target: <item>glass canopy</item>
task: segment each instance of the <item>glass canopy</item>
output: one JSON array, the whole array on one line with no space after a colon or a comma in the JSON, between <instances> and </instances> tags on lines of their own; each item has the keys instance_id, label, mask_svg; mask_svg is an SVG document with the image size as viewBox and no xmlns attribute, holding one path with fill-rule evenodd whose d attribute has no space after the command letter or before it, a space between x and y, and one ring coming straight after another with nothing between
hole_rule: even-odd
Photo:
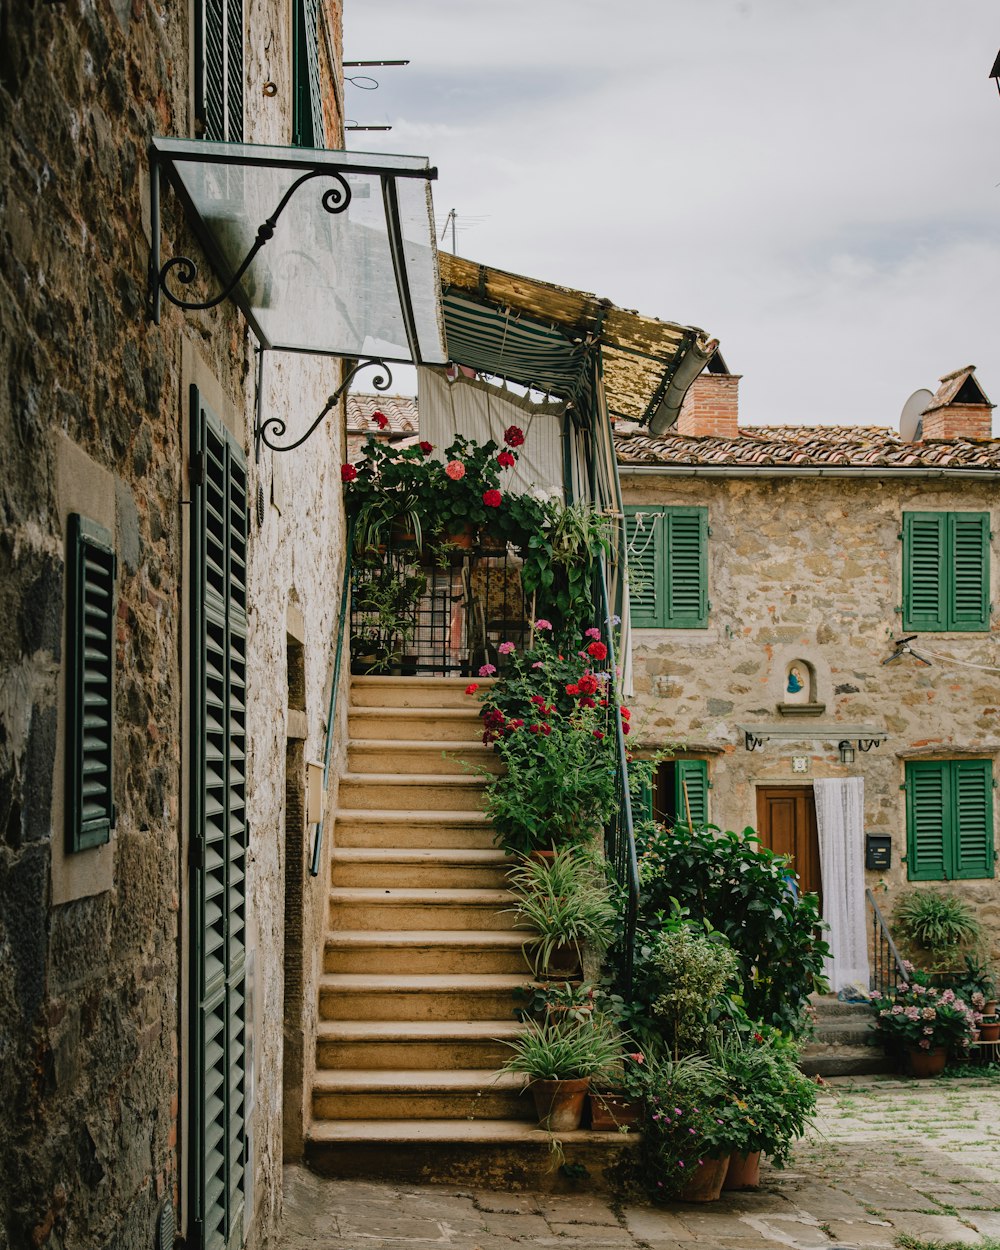
<instances>
[{"instance_id":1,"label":"glass canopy","mask_svg":"<svg viewBox=\"0 0 1000 1250\"><path fill-rule=\"evenodd\" d=\"M430 191L436 172L424 158L157 138L153 140L153 246L151 306L156 317L161 293L183 308L210 308L228 293L246 316L263 348L421 364L447 362ZM160 266L158 176L161 169L184 202L190 224L214 270L216 278L195 286L196 264L186 257L173 257Z\"/></svg>"}]
</instances>

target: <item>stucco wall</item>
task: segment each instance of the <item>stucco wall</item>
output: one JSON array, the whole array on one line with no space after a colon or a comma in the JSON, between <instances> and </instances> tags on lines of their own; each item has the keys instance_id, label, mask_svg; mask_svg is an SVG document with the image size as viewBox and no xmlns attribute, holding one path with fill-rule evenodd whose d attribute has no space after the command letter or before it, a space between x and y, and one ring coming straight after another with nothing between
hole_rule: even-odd
<instances>
[{"instance_id":1,"label":"stucco wall","mask_svg":"<svg viewBox=\"0 0 1000 1250\"><path fill-rule=\"evenodd\" d=\"M756 786L763 784L802 785L814 777L862 776L865 781L865 831L892 835L892 869L867 874L869 886L888 885L880 904L889 911L906 884L905 795L900 791L906 758L955 758L967 753L993 758L995 778L1000 747L1000 674L936 660L928 669L909 657L884 665L901 630L902 572L902 512L913 510L991 511L994 532L1000 527L996 484L964 480L709 478L698 480L623 474L625 504L696 504L709 507L709 627L704 630L634 630L635 719L645 744L660 746L679 742L709 758L712 822L736 830L756 823ZM868 725L887 731L889 739L848 766L840 765L835 731L824 741L809 740L811 718L802 718L803 738L798 742L774 741L749 753L737 725L778 723L788 664L799 658L815 667L818 700L826 705L816 724ZM974 664L1000 666L996 612L991 634L924 634L920 640L929 648ZM989 929L994 958L1000 955L1000 900L993 880L949 885L975 902ZM999 603L1000 551L994 537L991 556L992 600ZM793 755L808 759L807 774L792 772Z\"/></svg>"}]
</instances>

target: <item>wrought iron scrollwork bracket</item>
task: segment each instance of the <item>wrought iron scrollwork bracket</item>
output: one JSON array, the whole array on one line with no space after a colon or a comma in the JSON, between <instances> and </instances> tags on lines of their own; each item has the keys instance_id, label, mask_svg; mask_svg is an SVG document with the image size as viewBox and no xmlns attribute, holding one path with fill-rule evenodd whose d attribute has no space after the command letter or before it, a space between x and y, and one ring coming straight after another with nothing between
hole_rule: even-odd
<instances>
[{"instance_id":1,"label":"wrought iron scrollwork bracket","mask_svg":"<svg viewBox=\"0 0 1000 1250\"><path fill-rule=\"evenodd\" d=\"M327 399L322 409L303 434L292 443L275 442L286 434L287 424L283 418L276 416L263 420L261 415L262 401L262 367L258 368L257 403L257 414L255 424L255 456L259 460L261 443L277 453L291 451L305 443L326 416L338 403L360 371L370 367L380 370L370 382L377 392L386 392L392 384L392 374L387 364L379 359L369 359L358 362L345 375L340 385ZM262 366L263 356L262 351L259 360Z\"/></svg>"},{"instance_id":2,"label":"wrought iron scrollwork bracket","mask_svg":"<svg viewBox=\"0 0 1000 1250\"><path fill-rule=\"evenodd\" d=\"M880 745L881 739L877 738L871 738L863 739L859 738L857 741L858 748L863 752L867 752L874 747L878 747Z\"/></svg>"},{"instance_id":3,"label":"wrought iron scrollwork bracket","mask_svg":"<svg viewBox=\"0 0 1000 1250\"><path fill-rule=\"evenodd\" d=\"M766 740L766 738L758 737L749 731L745 731L745 748L751 752L759 748L762 748Z\"/></svg>"}]
</instances>

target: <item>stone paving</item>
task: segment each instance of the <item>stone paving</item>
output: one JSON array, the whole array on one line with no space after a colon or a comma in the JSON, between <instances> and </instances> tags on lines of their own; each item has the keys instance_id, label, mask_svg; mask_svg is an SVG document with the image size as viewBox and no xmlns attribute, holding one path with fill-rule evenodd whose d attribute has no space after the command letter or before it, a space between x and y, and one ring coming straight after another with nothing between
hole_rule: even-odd
<instances>
[{"instance_id":1,"label":"stone paving","mask_svg":"<svg viewBox=\"0 0 1000 1250\"><path fill-rule=\"evenodd\" d=\"M817 1123L783 1172L764 1167L760 1192L728 1196L710 1205L672 1204L662 1207L618 1203L583 1190L574 1194L476 1192L460 1186L418 1186L323 1179L298 1166L286 1168L284 1229L277 1250L508 1250L528 1246L589 1250L874 1250L897 1246L902 1234L929 1243L1000 1247L1000 1191L1000 1079L999 1075L919 1081L879 1077L834 1078L821 1090Z\"/></svg>"}]
</instances>

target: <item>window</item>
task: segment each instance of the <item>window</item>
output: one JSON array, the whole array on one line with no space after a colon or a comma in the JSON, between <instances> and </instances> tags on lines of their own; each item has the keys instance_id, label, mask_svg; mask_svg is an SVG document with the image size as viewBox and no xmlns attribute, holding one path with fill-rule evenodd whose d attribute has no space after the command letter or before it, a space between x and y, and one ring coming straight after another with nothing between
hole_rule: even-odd
<instances>
[{"instance_id":1,"label":"window","mask_svg":"<svg viewBox=\"0 0 1000 1250\"><path fill-rule=\"evenodd\" d=\"M320 85L318 36L319 0L295 0L295 25L293 47L293 145L316 148L325 147L323 125L322 98Z\"/></svg>"},{"instance_id":2,"label":"window","mask_svg":"<svg viewBox=\"0 0 1000 1250\"><path fill-rule=\"evenodd\" d=\"M670 828L678 824L687 825L689 810L691 823L696 829L709 823L707 760L689 759L664 762L658 767L653 782L653 786L646 796L647 813Z\"/></svg>"},{"instance_id":3,"label":"window","mask_svg":"<svg viewBox=\"0 0 1000 1250\"><path fill-rule=\"evenodd\" d=\"M639 627L680 628L707 628L709 605L707 595L707 557L708 513L705 507L659 507L627 506L625 510L632 625Z\"/></svg>"},{"instance_id":4,"label":"window","mask_svg":"<svg viewBox=\"0 0 1000 1250\"><path fill-rule=\"evenodd\" d=\"M992 765L988 759L907 762L905 787L907 807L907 864L909 880L945 880L994 877L994 866Z\"/></svg>"},{"instance_id":5,"label":"window","mask_svg":"<svg viewBox=\"0 0 1000 1250\"><path fill-rule=\"evenodd\" d=\"M195 112L202 129L201 138L214 141L243 142L244 57L243 48L243 0L196 0L195 33Z\"/></svg>"},{"instance_id":6,"label":"window","mask_svg":"<svg viewBox=\"0 0 1000 1250\"><path fill-rule=\"evenodd\" d=\"M67 623L66 784L65 801L67 854L108 843L114 822L112 775L113 751L113 705L116 561L109 532L78 514L69 515L67 566Z\"/></svg>"},{"instance_id":7,"label":"window","mask_svg":"<svg viewBox=\"0 0 1000 1250\"><path fill-rule=\"evenodd\" d=\"M972 512L948 513L904 512L903 537L903 629L928 631L988 631L990 616L989 591L989 553L990 535L989 514Z\"/></svg>"}]
</instances>

